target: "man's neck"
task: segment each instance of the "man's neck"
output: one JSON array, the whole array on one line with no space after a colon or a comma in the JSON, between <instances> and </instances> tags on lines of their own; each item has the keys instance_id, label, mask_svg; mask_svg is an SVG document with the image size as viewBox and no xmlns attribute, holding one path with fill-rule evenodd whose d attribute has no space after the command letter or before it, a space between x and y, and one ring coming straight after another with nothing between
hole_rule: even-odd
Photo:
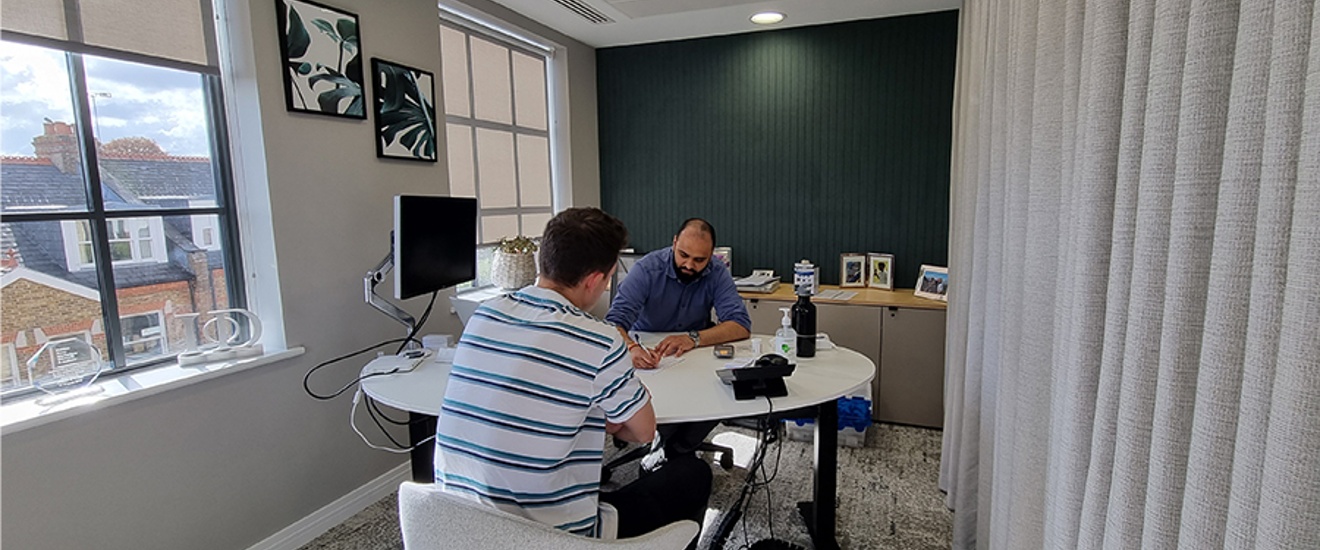
<instances>
[{"instance_id":1,"label":"man's neck","mask_svg":"<svg viewBox=\"0 0 1320 550\"><path fill-rule=\"evenodd\" d=\"M579 309L587 309L581 303L585 298L585 291L580 286L574 287L568 287L557 282L548 279L544 277L539 277L535 286L556 292L562 296Z\"/></svg>"}]
</instances>

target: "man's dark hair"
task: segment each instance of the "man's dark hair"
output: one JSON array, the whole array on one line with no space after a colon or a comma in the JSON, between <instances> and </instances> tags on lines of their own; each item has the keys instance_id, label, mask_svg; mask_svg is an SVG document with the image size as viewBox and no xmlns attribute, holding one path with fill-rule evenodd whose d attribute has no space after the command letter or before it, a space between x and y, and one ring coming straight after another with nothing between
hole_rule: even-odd
<instances>
[{"instance_id":1,"label":"man's dark hair","mask_svg":"<svg viewBox=\"0 0 1320 550\"><path fill-rule=\"evenodd\" d=\"M556 215L548 222L542 237L538 261L541 275L557 283L571 287L578 284L590 273L599 272L608 273L617 261L620 251L627 244L628 234L626 227L619 219L595 207L569 208Z\"/></svg>"},{"instance_id":2,"label":"man's dark hair","mask_svg":"<svg viewBox=\"0 0 1320 550\"><path fill-rule=\"evenodd\" d=\"M698 231L709 235L712 245L717 242L715 230L710 223L700 218L689 218L683 222L675 234L676 239L682 232L690 227L694 228Z\"/></svg>"}]
</instances>

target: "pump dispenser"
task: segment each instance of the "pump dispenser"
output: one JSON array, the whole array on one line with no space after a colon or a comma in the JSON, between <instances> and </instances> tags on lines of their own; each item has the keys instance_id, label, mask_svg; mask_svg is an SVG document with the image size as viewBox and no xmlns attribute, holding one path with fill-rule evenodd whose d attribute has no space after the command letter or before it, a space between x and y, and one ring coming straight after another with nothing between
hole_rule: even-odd
<instances>
[{"instance_id":1,"label":"pump dispenser","mask_svg":"<svg viewBox=\"0 0 1320 550\"><path fill-rule=\"evenodd\" d=\"M781 321L781 327L776 333L774 340L774 353L781 355L787 358L795 356L797 344L797 333L792 327L792 322L790 316L790 308L779 308L783 313L783 317Z\"/></svg>"}]
</instances>

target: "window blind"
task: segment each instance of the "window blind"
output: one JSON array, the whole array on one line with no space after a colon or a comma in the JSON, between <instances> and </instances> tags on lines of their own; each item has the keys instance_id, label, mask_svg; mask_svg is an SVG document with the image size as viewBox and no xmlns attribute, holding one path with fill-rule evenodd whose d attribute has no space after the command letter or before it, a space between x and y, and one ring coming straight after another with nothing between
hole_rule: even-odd
<instances>
[{"instance_id":1,"label":"window blind","mask_svg":"<svg viewBox=\"0 0 1320 550\"><path fill-rule=\"evenodd\" d=\"M72 51L214 74L219 74L211 0L5 0L0 6L0 28L5 39Z\"/></svg>"}]
</instances>

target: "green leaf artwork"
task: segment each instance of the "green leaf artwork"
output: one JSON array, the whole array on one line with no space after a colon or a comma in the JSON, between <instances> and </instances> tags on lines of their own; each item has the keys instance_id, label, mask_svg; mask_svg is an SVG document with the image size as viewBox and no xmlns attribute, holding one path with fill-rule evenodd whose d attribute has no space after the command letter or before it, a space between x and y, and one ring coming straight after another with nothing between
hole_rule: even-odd
<instances>
[{"instance_id":1,"label":"green leaf artwork","mask_svg":"<svg viewBox=\"0 0 1320 550\"><path fill-rule=\"evenodd\" d=\"M357 16L328 6L305 0L276 0L282 37L281 44L284 56L286 103L289 110L362 119L366 119L363 72Z\"/></svg>"},{"instance_id":2,"label":"green leaf artwork","mask_svg":"<svg viewBox=\"0 0 1320 550\"><path fill-rule=\"evenodd\" d=\"M377 152L380 157L434 162L436 158L436 125L434 107L434 76L429 72L374 58L372 62L376 111L377 135Z\"/></svg>"}]
</instances>

